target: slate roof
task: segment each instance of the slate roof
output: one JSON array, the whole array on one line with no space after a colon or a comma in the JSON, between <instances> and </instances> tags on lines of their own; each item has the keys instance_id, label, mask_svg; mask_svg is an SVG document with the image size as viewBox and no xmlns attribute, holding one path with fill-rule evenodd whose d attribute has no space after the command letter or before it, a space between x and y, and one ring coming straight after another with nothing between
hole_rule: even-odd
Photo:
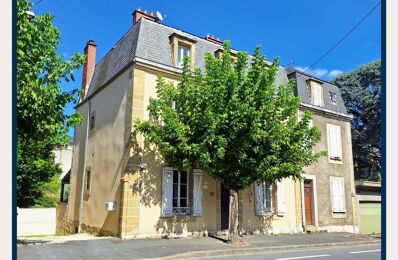
<instances>
[{"instance_id":1,"label":"slate roof","mask_svg":"<svg viewBox=\"0 0 398 260\"><path fill-rule=\"evenodd\" d=\"M135 58L138 58L173 68L171 46L169 37L174 33L191 39L195 41L195 67L200 67L204 72L205 66L205 53L213 53L217 50L222 48L221 45L211 42L190 33L162 24L145 19L140 19L115 45L96 65L87 96L89 96L98 89L104 86L125 69L133 63ZM297 89L296 94L302 97L302 103L311 104L306 80L314 77L294 69L289 68L285 70L281 65L276 78L276 84L283 84L288 82L288 78L297 77ZM322 80L324 89L323 93L324 103L324 109L347 114L340 92L337 86ZM338 105L332 104L329 95L329 91L337 93ZM249 65L251 57L253 56L249 56ZM236 53L236 50L231 51Z\"/></svg>"},{"instance_id":2,"label":"slate roof","mask_svg":"<svg viewBox=\"0 0 398 260\"><path fill-rule=\"evenodd\" d=\"M303 103L311 105L310 96L310 92L309 92L307 80L310 79L314 79L318 81L322 82L323 90L323 94L324 106L319 108L321 109L323 108L329 110L340 113L348 114L338 86L335 85L327 81L322 80L311 75L305 73L299 70L292 68L287 68L286 71L289 79L295 78L297 82L296 89L296 94L301 97ZM333 104L331 100L329 92L336 93L337 100L337 104Z\"/></svg>"},{"instance_id":3,"label":"slate roof","mask_svg":"<svg viewBox=\"0 0 398 260\"><path fill-rule=\"evenodd\" d=\"M145 19L140 19L118 42L96 65L89 89L88 96L111 80L127 66L131 64L135 58L140 58L166 66L173 67L172 60L172 53L169 36L175 33L184 36L196 41L195 46L195 67L200 67L204 72L205 64L205 52L213 53L222 47L221 45L211 42L192 34L155 22ZM283 84L289 82L283 67L280 67L276 80L276 84Z\"/></svg>"}]
</instances>

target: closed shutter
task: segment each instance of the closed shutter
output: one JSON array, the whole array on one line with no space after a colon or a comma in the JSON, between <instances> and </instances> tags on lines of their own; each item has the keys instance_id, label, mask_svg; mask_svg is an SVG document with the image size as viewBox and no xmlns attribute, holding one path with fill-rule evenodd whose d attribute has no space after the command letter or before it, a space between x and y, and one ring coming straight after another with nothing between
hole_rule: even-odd
<instances>
[{"instance_id":1,"label":"closed shutter","mask_svg":"<svg viewBox=\"0 0 398 260\"><path fill-rule=\"evenodd\" d=\"M317 106L319 106L321 105L322 93L322 89L320 84L315 82L312 82L311 84L311 88L313 104Z\"/></svg>"},{"instance_id":2,"label":"closed shutter","mask_svg":"<svg viewBox=\"0 0 398 260\"><path fill-rule=\"evenodd\" d=\"M171 217L173 214L173 207L172 202L173 204L173 192L172 194L173 188L173 168L171 167L163 167L162 178L162 216L165 217Z\"/></svg>"},{"instance_id":3,"label":"closed shutter","mask_svg":"<svg viewBox=\"0 0 398 260\"><path fill-rule=\"evenodd\" d=\"M333 208L333 212L345 212L345 203L344 188L344 184L343 180L335 179L333 180L332 181L332 198Z\"/></svg>"},{"instance_id":4,"label":"closed shutter","mask_svg":"<svg viewBox=\"0 0 398 260\"><path fill-rule=\"evenodd\" d=\"M285 213L285 201L283 185L282 181L278 181L277 184L277 215L279 216L283 216Z\"/></svg>"},{"instance_id":5,"label":"closed shutter","mask_svg":"<svg viewBox=\"0 0 398 260\"><path fill-rule=\"evenodd\" d=\"M202 207L202 188L203 190L202 183L203 174L202 170L196 169L194 169L194 179L193 186L194 184L193 197L193 216L202 216L203 212Z\"/></svg>"},{"instance_id":6,"label":"closed shutter","mask_svg":"<svg viewBox=\"0 0 398 260\"><path fill-rule=\"evenodd\" d=\"M329 135L328 137L329 141L329 154L330 158L340 158L340 160L342 156L341 153L341 138L340 127L332 125L328 125Z\"/></svg>"},{"instance_id":7,"label":"closed shutter","mask_svg":"<svg viewBox=\"0 0 398 260\"><path fill-rule=\"evenodd\" d=\"M256 215L261 216L265 215L264 202L264 192L262 183L259 183L255 182L255 191L256 199L255 197L256 207Z\"/></svg>"}]
</instances>

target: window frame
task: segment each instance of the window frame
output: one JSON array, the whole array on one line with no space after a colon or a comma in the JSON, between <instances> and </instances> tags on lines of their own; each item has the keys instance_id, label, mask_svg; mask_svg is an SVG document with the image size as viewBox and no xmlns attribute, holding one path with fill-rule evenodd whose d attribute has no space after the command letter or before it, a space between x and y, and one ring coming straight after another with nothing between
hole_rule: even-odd
<instances>
[{"instance_id":1,"label":"window frame","mask_svg":"<svg viewBox=\"0 0 398 260\"><path fill-rule=\"evenodd\" d=\"M90 168L86 169L86 170L84 182L84 191L87 195L88 194L91 192L92 176L92 173L91 168Z\"/></svg>"},{"instance_id":2,"label":"window frame","mask_svg":"<svg viewBox=\"0 0 398 260\"><path fill-rule=\"evenodd\" d=\"M338 101L337 97L337 93L335 92L329 91L329 95L331 102L333 105L337 105Z\"/></svg>"},{"instance_id":3,"label":"window frame","mask_svg":"<svg viewBox=\"0 0 398 260\"><path fill-rule=\"evenodd\" d=\"M173 192L172 201L172 209L173 215L189 215L191 214L191 210L189 198L190 189L189 188L190 180L189 175L191 174L187 171L180 170L176 169L173 169L173 178L172 183L173 187L172 194ZM186 185L186 197L181 197L181 187L182 185ZM187 177L186 178L186 183L181 184L181 173L185 173ZM174 187L175 183L177 186L177 197L174 196ZM185 207L181 207L181 200L182 200L185 199L186 201L186 205ZM177 183L174 182L174 174L176 173L178 174ZM177 201L177 206L174 206L174 202L175 198Z\"/></svg>"},{"instance_id":4,"label":"window frame","mask_svg":"<svg viewBox=\"0 0 398 260\"><path fill-rule=\"evenodd\" d=\"M181 42L178 42L177 51L177 67L182 69L183 67L183 62L186 56L191 57L191 46L188 45ZM185 57L184 54L184 49L187 50L187 54Z\"/></svg>"},{"instance_id":5,"label":"window frame","mask_svg":"<svg viewBox=\"0 0 398 260\"><path fill-rule=\"evenodd\" d=\"M182 45L189 48L189 53L191 70L193 71L195 67L194 65L195 63L195 44L197 41L188 37L175 33L174 33L169 37L171 46L172 54L172 62L173 66L178 67L176 68L182 69L182 66L179 66L179 58L178 60L179 54L179 46Z\"/></svg>"},{"instance_id":6,"label":"window frame","mask_svg":"<svg viewBox=\"0 0 398 260\"><path fill-rule=\"evenodd\" d=\"M256 198L255 203L256 213L257 211L258 196L257 189L258 187L262 189L262 195L261 199L262 211L261 216L267 216L271 215L275 213L273 202L273 183L267 182L256 182L255 185L255 190ZM269 202L269 207L267 207L267 202ZM269 195L269 196L268 200L267 198L268 194ZM265 186L268 185L268 187ZM267 192L268 189L268 193Z\"/></svg>"}]
</instances>

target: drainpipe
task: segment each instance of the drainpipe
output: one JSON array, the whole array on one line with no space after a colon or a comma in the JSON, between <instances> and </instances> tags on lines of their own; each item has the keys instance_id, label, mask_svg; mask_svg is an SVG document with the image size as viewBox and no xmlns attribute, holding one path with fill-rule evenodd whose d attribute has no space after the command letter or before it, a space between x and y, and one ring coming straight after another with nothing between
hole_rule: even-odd
<instances>
[{"instance_id":1,"label":"drainpipe","mask_svg":"<svg viewBox=\"0 0 398 260\"><path fill-rule=\"evenodd\" d=\"M300 181L300 196L302 215L302 224L303 232L306 232L306 227L304 221L304 216L305 212L303 202L304 198L304 194L303 190L304 182Z\"/></svg>"},{"instance_id":2,"label":"drainpipe","mask_svg":"<svg viewBox=\"0 0 398 260\"><path fill-rule=\"evenodd\" d=\"M88 107L86 120L87 120L86 128L85 143L84 157L83 166L83 170L82 177L83 175L82 181L80 199L79 219L78 229L78 233L81 233L81 227L83 215L83 205L84 189L84 185L86 177L87 158L88 144L88 137L90 122L91 105L91 101L89 98L88 103Z\"/></svg>"}]
</instances>

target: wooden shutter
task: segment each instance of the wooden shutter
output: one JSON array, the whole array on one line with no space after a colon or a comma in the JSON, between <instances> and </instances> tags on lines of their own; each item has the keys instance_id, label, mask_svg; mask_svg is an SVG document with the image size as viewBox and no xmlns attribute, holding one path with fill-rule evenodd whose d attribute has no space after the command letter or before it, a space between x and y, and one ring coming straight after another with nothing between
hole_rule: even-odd
<instances>
[{"instance_id":1,"label":"wooden shutter","mask_svg":"<svg viewBox=\"0 0 398 260\"><path fill-rule=\"evenodd\" d=\"M338 179L334 179L333 181L332 179L332 198L333 208L333 212L345 212L345 201L344 188L344 184L343 180Z\"/></svg>"},{"instance_id":2,"label":"wooden shutter","mask_svg":"<svg viewBox=\"0 0 398 260\"><path fill-rule=\"evenodd\" d=\"M265 215L265 211L264 206L265 205L264 196L263 184L255 182L255 197L256 211L256 215L261 216Z\"/></svg>"},{"instance_id":3,"label":"wooden shutter","mask_svg":"<svg viewBox=\"0 0 398 260\"><path fill-rule=\"evenodd\" d=\"M329 133L329 137L328 135L329 141L329 156L332 158L340 158L342 157L341 152L341 138L340 127L332 125L329 125L328 127Z\"/></svg>"},{"instance_id":4,"label":"wooden shutter","mask_svg":"<svg viewBox=\"0 0 398 260\"><path fill-rule=\"evenodd\" d=\"M173 214L173 168L171 167L163 167L162 178L162 216L165 217L171 217Z\"/></svg>"},{"instance_id":5,"label":"wooden shutter","mask_svg":"<svg viewBox=\"0 0 398 260\"><path fill-rule=\"evenodd\" d=\"M282 181L278 181L277 184L277 215L279 216L283 216L285 213L285 203L284 190Z\"/></svg>"},{"instance_id":6,"label":"wooden shutter","mask_svg":"<svg viewBox=\"0 0 398 260\"><path fill-rule=\"evenodd\" d=\"M203 188L202 183L203 174L202 170L196 169L195 168L193 174L194 178L193 185L194 185L193 194L193 216L202 216L203 212L202 205L202 192Z\"/></svg>"}]
</instances>

